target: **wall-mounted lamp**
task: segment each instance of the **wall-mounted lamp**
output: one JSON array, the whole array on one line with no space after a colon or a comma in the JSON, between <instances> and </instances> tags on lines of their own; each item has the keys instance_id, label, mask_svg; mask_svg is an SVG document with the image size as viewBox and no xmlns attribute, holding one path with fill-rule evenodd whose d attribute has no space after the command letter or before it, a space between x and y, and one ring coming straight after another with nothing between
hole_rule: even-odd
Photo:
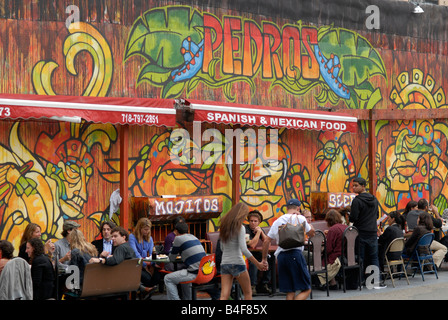
<instances>
[{"instance_id":1,"label":"wall-mounted lamp","mask_svg":"<svg viewBox=\"0 0 448 320\"><path fill-rule=\"evenodd\" d=\"M425 13L424 12L424 10L417 4L416 4L412 12L415 14Z\"/></svg>"}]
</instances>

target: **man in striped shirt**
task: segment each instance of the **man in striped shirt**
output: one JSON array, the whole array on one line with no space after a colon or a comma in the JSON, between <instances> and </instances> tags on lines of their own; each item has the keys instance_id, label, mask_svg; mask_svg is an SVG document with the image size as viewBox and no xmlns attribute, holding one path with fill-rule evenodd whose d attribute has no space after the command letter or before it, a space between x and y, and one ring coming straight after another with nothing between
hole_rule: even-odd
<instances>
[{"instance_id":1,"label":"man in striped shirt","mask_svg":"<svg viewBox=\"0 0 448 320\"><path fill-rule=\"evenodd\" d=\"M202 245L198 239L193 235L188 233L188 226L186 222L183 221L176 224L175 229L178 233L174 240L169 256L170 260L174 262L179 254L187 269L184 269L167 274L164 279L167 292L167 296L169 300L180 300L177 285L181 282L194 280L196 278L201 260L206 254ZM190 284L181 284L183 300L191 300L191 291Z\"/></svg>"}]
</instances>

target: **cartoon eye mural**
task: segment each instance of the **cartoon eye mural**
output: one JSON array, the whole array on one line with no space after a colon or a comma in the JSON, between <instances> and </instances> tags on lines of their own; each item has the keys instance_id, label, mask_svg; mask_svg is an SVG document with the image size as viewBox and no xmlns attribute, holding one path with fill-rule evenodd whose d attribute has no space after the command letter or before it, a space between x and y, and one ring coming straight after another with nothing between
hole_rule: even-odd
<instances>
[{"instance_id":1,"label":"cartoon eye mural","mask_svg":"<svg viewBox=\"0 0 448 320\"><path fill-rule=\"evenodd\" d=\"M178 82L187 80L193 77L201 70L203 62L203 58L204 52L203 53L204 40L203 40L197 44L192 41L191 37L187 37L182 43L181 53L184 58L184 64L179 68L172 71L171 76L174 82Z\"/></svg>"},{"instance_id":2,"label":"cartoon eye mural","mask_svg":"<svg viewBox=\"0 0 448 320\"><path fill-rule=\"evenodd\" d=\"M325 81L334 93L335 93L340 97L346 99L350 99L350 93L348 87L343 84L341 78L339 77L339 73L341 66L338 55L331 54L330 59L327 59L322 53L318 45L315 45L314 47L316 59L318 61L321 74Z\"/></svg>"}]
</instances>

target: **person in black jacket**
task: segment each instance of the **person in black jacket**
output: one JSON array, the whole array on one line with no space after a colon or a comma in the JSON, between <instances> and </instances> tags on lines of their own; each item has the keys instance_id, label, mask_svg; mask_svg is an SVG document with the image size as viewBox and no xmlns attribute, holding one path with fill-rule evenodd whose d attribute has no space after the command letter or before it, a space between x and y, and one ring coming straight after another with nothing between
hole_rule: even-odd
<instances>
[{"instance_id":1,"label":"person in black jacket","mask_svg":"<svg viewBox=\"0 0 448 320\"><path fill-rule=\"evenodd\" d=\"M352 200L351 209L349 220L359 230L359 240L360 256L363 262L364 271L370 264L379 267L377 234L378 232L377 221L379 214L378 201L375 196L366 191L366 180L361 177L355 177L352 182L352 188L354 193L358 195Z\"/></svg>"},{"instance_id":2,"label":"person in black jacket","mask_svg":"<svg viewBox=\"0 0 448 320\"><path fill-rule=\"evenodd\" d=\"M92 243L96 248L98 253L98 257L101 257L106 258L108 255L113 254L113 250L114 250L111 232L117 226L111 221L105 221L101 224L100 229L100 231L102 238L97 240L92 241Z\"/></svg>"},{"instance_id":3,"label":"person in black jacket","mask_svg":"<svg viewBox=\"0 0 448 320\"><path fill-rule=\"evenodd\" d=\"M384 231L378 238L379 263L381 271L384 271L384 266L385 254L387 249L391 242L397 238L403 238L404 234L405 226L405 219L398 211L394 211L390 213L389 212L387 221L388 227ZM399 259L402 253L396 254L387 254L388 259L392 260Z\"/></svg>"},{"instance_id":4,"label":"person in black jacket","mask_svg":"<svg viewBox=\"0 0 448 320\"><path fill-rule=\"evenodd\" d=\"M51 260L45 253L45 246L40 238L32 238L27 241L26 248L26 252L30 258L31 268L31 273L33 285L33 300L44 300L54 298L55 290L55 272Z\"/></svg>"}]
</instances>

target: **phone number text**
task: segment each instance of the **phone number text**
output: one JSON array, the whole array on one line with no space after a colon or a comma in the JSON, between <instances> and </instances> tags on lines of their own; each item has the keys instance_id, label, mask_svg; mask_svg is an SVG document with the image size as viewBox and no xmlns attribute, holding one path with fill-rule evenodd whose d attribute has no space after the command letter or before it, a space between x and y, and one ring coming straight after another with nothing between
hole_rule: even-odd
<instances>
[{"instance_id":1,"label":"phone number text","mask_svg":"<svg viewBox=\"0 0 448 320\"><path fill-rule=\"evenodd\" d=\"M142 123L149 124L158 124L159 120L157 115L145 114L124 114L123 112L122 117L122 121L127 123L131 123L144 124Z\"/></svg>"}]
</instances>

